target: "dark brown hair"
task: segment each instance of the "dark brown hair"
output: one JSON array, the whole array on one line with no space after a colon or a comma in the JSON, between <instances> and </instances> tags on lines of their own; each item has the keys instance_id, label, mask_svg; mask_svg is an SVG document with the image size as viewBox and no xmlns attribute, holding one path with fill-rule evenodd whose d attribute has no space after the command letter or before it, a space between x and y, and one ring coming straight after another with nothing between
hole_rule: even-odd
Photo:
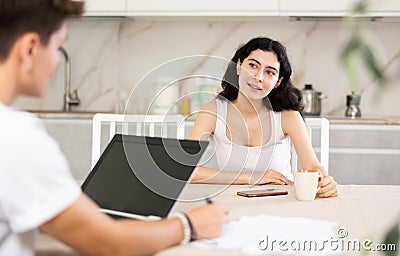
<instances>
[{"instance_id":1,"label":"dark brown hair","mask_svg":"<svg viewBox=\"0 0 400 256\"><path fill-rule=\"evenodd\" d=\"M271 91L263 100L264 105L269 109L278 112L285 110L293 110L301 112L303 108L301 101L302 97L300 90L293 86L291 79L292 69L286 52L286 48L279 42L266 37L258 37L252 39L244 45L240 46L232 58L230 63L228 66L222 82L221 83L223 90L219 95L219 98L233 101L238 97L239 87L239 83L238 81L239 77L236 70L236 63L240 60L241 64L250 54L252 52L259 49L265 51L275 53L280 64L279 78L283 78L279 86Z\"/></svg>"},{"instance_id":2,"label":"dark brown hair","mask_svg":"<svg viewBox=\"0 0 400 256\"><path fill-rule=\"evenodd\" d=\"M61 26L64 20L68 17L82 15L84 3L80 1L62 0L0 0L0 61L5 60L9 54L13 45L18 38L25 33L32 32L39 34L41 43L46 46L52 33L58 30Z\"/></svg>"}]
</instances>

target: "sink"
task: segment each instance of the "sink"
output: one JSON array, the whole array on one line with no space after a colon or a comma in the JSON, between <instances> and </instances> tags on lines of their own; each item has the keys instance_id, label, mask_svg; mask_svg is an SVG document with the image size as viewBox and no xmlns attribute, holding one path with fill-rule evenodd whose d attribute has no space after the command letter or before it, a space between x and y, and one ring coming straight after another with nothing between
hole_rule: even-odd
<instances>
[{"instance_id":1,"label":"sink","mask_svg":"<svg viewBox=\"0 0 400 256\"><path fill-rule=\"evenodd\" d=\"M66 112L59 110L26 110L29 112L39 117L40 118L75 118L92 119L95 114L100 113L111 113L107 111L76 111Z\"/></svg>"}]
</instances>

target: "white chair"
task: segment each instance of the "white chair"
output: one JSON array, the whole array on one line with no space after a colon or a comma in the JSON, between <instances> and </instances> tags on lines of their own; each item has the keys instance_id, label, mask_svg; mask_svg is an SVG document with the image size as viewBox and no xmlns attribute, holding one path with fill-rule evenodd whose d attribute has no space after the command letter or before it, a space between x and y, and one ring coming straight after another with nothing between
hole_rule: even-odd
<instances>
[{"instance_id":1,"label":"white chair","mask_svg":"<svg viewBox=\"0 0 400 256\"><path fill-rule=\"evenodd\" d=\"M313 136L315 132L319 132L319 148L314 147L314 151L319 152L319 159L321 164L328 173L329 165L329 123L328 119L324 118L313 118L304 118L305 123L309 138L312 144L313 140ZM296 171L297 169L298 158L295 150L293 144L291 146L291 160L292 172Z\"/></svg>"},{"instance_id":2,"label":"white chair","mask_svg":"<svg viewBox=\"0 0 400 256\"><path fill-rule=\"evenodd\" d=\"M102 150L113 137L116 133L142 136L146 135L147 136L171 137L173 138L184 139L185 127L184 117L181 115L135 115L113 114L97 114L93 116L92 149L92 169L100 157ZM108 128L108 132L104 133L104 128Z\"/></svg>"}]
</instances>

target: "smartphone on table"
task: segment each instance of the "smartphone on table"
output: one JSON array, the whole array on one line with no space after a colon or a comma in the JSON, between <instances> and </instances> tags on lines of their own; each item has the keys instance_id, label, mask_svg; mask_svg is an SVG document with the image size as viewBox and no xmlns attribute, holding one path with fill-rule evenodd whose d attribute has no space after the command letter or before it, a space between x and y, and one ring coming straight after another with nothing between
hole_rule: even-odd
<instances>
[{"instance_id":1,"label":"smartphone on table","mask_svg":"<svg viewBox=\"0 0 400 256\"><path fill-rule=\"evenodd\" d=\"M271 188L271 189L253 190L243 191L239 191L238 190L237 195L247 197L259 197L268 196L287 195L288 193L288 191L280 189L276 189Z\"/></svg>"}]
</instances>

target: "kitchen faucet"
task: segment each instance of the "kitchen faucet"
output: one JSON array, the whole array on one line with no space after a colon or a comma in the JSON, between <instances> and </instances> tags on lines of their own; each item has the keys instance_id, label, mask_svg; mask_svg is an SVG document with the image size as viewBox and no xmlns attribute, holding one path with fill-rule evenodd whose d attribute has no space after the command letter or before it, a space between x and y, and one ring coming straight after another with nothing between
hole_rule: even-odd
<instances>
[{"instance_id":1,"label":"kitchen faucet","mask_svg":"<svg viewBox=\"0 0 400 256\"><path fill-rule=\"evenodd\" d=\"M71 110L71 106L74 105L78 105L80 104L80 100L76 89L71 93L71 64L69 56L65 48L61 47L60 50L64 57L65 61L64 66L65 64L65 73L64 71L65 79L64 96L63 107L63 111L66 112L70 112Z\"/></svg>"}]
</instances>

